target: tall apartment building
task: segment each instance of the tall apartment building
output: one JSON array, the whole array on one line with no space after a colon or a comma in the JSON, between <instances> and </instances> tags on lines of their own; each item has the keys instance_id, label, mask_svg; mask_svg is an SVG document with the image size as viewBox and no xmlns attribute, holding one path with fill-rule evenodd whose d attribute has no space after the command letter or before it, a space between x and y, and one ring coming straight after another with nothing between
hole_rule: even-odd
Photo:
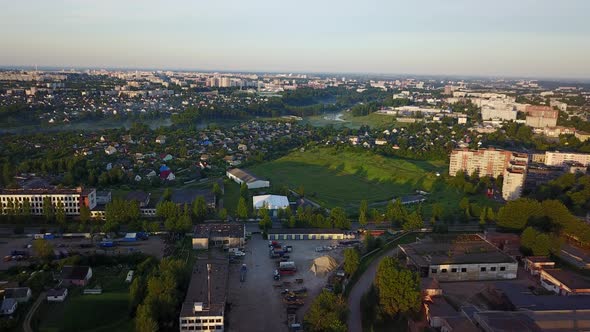
<instances>
[{"instance_id":1,"label":"tall apartment building","mask_svg":"<svg viewBox=\"0 0 590 332\"><path fill-rule=\"evenodd\" d=\"M526 178L526 172L529 158L527 154L518 153L490 148L491 149L469 150L465 149L461 150L454 150L451 154L449 170L449 174L454 176L460 171L470 174L477 172L480 177L487 176L497 177L503 175L503 184L502 195L505 200L512 200L520 197Z\"/></svg>"},{"instance_id":2,"label":"tall apartment building","mask_svg":"<svg viewBox=\"0 0 590 332\"><path fill-rule=\"evenodd\" d=\"M469 175L476 171L480 177L487 176L497 177L503 174L505 169L508 167L513 153L511 151L499 150L488 148L490 149L469 150L467 149L455 150L451 152L449 170L449 175L454 176L458 173L456 172L462 171Z\"/></svg>"},{"instance_id":3,"label":"tall apartment building","mask_svg":"<svg viewBox=\"0 0 590 332\"><path fill-rule=\"evenodd\" d=\"M559 112L558 110L554 110L551 106L544 106L528 105L525 109L526 115L526 125L536 128L551 127L556 127L557 123Z\"/></svg>"},{"instance_id":4,"label":"tall apartment building","mask_svg":"<svg viewBox=\"0 0 590 332\"><path fill-rule=\"evenodd\" d=\"M545 151L545 158L544 163L549 166L564 166L568 163L577 163L581 164L585 166L590 166L590 154L573 153L569 153Z\"/></svg>"},{"instance_id":5,"label":"tall apartment building","mask_svg":"<svg viewBox=\"0 0 590 332\"><path fill-rule=\"evenodd\" d=\"M43 215L44 211L43 204L44 198L49 197L54 208L58 206L58 202L62 203L66 215L80 215L80 206L85 206L92 210L96 205L96 190L92 188L85 189L80 187L73 189L61 189L55 188L45 189L0 189L0 214L5 214L9 213L11 209L18 209L28 200L31 210L31 215Z\"/></svg>"}]
</instances>

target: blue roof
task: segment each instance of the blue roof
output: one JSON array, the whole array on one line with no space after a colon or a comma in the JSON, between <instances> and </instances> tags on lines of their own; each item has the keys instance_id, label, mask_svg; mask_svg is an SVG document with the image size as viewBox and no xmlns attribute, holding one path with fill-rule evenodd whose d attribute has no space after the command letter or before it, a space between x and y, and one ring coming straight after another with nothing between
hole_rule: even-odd
<instances>
[{"instance_id":1,"label":"blue roof","mask_svg":"<svg viewBox=\"0 0 590 332\"><path fill-rule=\"evenodd\" d=\"M161 171L159 172L170 170L170 168L168 166L164 165L162 165L159 170Z\"/></svg>"}]
</instances>

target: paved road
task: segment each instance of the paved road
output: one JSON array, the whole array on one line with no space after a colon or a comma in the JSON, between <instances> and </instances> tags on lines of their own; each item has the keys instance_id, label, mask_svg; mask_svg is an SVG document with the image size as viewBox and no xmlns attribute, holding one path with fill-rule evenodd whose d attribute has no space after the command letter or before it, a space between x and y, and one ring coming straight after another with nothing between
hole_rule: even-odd
<instances>
[{"instance_id":1,"label":"paved road","mask_svg":"<svg viewBox=\"0 0 590 332\"><path fill-rule=\"evenodd\" d=\"M360 305L361 298L370 288L375 277L377 268L382 259L388 256L397 255L398 248L397 246L381 254L381 256L374 260L359 279L350 292L348 299L349 316L347 325L350 332L361 332L362 330L361 310ZM395 239L396 240L406 234L404 234Z\"/></svg>"},{"instance_id":2,"label":"paved road","mask_svg":"<svg viewBox=\"0 0 590 332\"><path fill-rule=\"evenodd\" d=\"M23 331L26 332L33 332L33 330L31 327L31 320L34 315L34 314L42 302L46 297L46 293L42 292L32 306L27 314L23 323Z\"/></svg>"}]
</instances>

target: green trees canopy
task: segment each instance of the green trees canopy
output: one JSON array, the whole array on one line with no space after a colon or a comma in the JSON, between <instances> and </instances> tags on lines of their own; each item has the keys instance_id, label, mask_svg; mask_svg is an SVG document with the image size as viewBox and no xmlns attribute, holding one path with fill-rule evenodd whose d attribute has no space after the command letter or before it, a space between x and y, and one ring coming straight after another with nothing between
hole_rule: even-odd
<instances>
[{"instance_id":1,"label":"green trees canopy","mask_svg":"<svg viewBox=\"0 0 590 332\"><path fill-rule=\"evenodd\" d=\"M375 279L375 283L378 293L380 307L383 313L391 317L395 316L399 313L405 314L415 312L420 309L421 301L420 278L417 274L407 269L400 267L397 260L392 257L385 257L379 264Z\"/></svg>"},{"instance_id":2,"label":"green trees canopy","mask_svg":"<svg viewBox=\"0 0 590 332\"><path fill-rule=\"evenodd\" d=\"M347 311L346 302L341 297L325 290L314 299L314 300L304 318L306 330L314 332L347 332L345 321Z\"/></svg>"},{"instance_id":3,"label":"green trees canopy","mask_svg":"<svg viewBox=\"0 0 590 332\"><path fill-rule=\"evenodd\" d=\"M360 256L358 250L354 248L348 248L344 250L344 271L349 275L353 275L356 271L358 268L360 261Z\"/></svg>"}]
</instances>

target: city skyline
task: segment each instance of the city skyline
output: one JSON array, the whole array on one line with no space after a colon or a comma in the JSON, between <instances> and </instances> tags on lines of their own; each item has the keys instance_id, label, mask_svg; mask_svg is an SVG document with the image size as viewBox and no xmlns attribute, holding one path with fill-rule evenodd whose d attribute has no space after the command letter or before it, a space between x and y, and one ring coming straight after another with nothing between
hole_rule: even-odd
<instances>
[{"instance_id":1,"label":"city skyline","mask_svg":"<svg viewBox=\"0 0 590 332\"><path fill-rule=\"evenodd\" d=\"M314 3L307 1L286 4L264 1L250 3L229 0L212 3L196 3L183 1L163 2L68 1L52 2L7 3L0 15L0 27L9 33L0 36L0 44L7 46L0 56L0 66L41 66L71 68L147 68L224 71L377 73L411 75L521 77L590 79L590 65L586 60L590 55L590 46L585 41L590 34L590 25L586 24L590 4L583 1L570 1L556 5L547 1L497 1L492 4L478 4L462 0L446 2L424 1L418 4L378 1L360 4L346 1Z\"/></svg>"}]
</instances>

